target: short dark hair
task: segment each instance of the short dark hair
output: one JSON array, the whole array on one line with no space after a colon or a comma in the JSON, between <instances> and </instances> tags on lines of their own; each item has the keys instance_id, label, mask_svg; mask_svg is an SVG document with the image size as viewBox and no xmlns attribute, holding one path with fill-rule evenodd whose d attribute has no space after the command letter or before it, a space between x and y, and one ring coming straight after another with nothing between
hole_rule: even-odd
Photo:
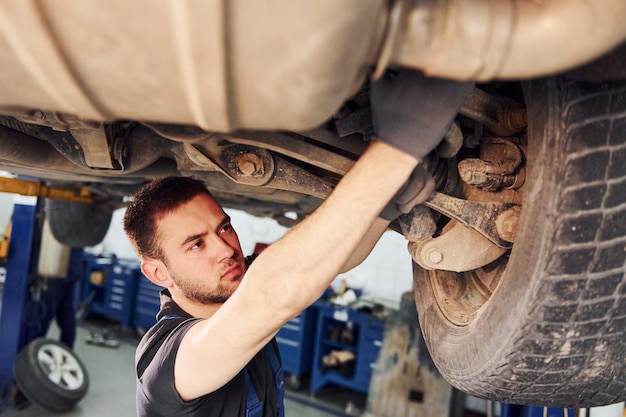
<instances>
[{"instance_id":1,"label":"short dark hair","mask_svg":"<svg viewBox=\"0 0 626 417\"><path fill-rule=\"evenodd\" d=\"M172 176L155 179L143 185L133 196L124 216L124 229L133 247L140 258L151 258L165 261L161 248L157 240L157 221L172 212L198 195L206 195L213 198L204 182L193 178Z\"/></svg>"}]
</instances>

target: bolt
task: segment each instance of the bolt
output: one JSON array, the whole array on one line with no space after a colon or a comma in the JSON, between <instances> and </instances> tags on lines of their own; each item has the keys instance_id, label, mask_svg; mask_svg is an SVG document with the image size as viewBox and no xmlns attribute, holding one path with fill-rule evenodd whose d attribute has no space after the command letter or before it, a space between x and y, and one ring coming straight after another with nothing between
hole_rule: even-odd
<instances>
[{"instance_id":1,"label":"bolt","mask_svg":"<svg viewBox=\"0 0 626 417\"><path fill-rule=\"evenodd\" d=\"M514 242L516 236L521 210L521 206L514 206L509 209L503 212L497 217L496 222L496 231L500 238L508 242Z\"/></svg>"},{"instance_id":2,"label":"bolt","mask_svg":"<svg viewBox=\"0 0 626 417\"><path fill-rule=\"evenodd\" d=\"M250 176L258 173L262 173L263 165L261 158L255 154L251 153L247 153L240 155L237 159L237 166L241 173L246 176Z\"/></svg>"},{"instance_id":3,"label":"bolt","mask_svg":"<svg viewBox=\"0 0 626 417\"><path fill-rule=\"evenodd\" d=\"M434 248L429 250L427 254L428 260L434 264L438 264L442 262L443 260L443 253L439 250Z\"/></svg>"}]
</instances>

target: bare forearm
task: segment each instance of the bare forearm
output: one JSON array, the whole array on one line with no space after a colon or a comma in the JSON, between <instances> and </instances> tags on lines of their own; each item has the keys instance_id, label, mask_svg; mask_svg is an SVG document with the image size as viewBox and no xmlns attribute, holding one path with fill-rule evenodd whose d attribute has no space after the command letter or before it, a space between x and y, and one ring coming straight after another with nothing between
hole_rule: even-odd
<instances>
[{"instance_id":1,"label":"bare forearm","mask_svg":"<svg viewBox=\"0 0 626 417\"><path fill-rule=\"evenodd\" d=\"M388 229L390 221L377 217L372 224L370 228L363 237L361 241L346 263L341 269L341 273L349 271L359 265L371 252L382 235Z\"/></svg>"},{"instance_id":2,"label":"bare forearm","mask_svg":"<svg viewBox=\"0 0 626 417\"><path fill-rule=\"evenodd\" d=\"M286 301L283 307L296 313L316 299L341 270L378 217L379 213L407 179L417 163L414 158L387 145L375 141L342 180L328 199L308 218L263 252L248 271L250 285L259 286L253 291L281 294L281 301Z\"/></svg>"}]
</instances>

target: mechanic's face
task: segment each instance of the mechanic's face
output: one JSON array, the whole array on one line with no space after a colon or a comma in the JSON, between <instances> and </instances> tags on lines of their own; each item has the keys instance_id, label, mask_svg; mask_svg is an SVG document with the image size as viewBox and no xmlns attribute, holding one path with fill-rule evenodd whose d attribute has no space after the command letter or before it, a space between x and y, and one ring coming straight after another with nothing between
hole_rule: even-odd
<instances>
[{"instance_id":1,"label":"mechanic's face","mask_svg":"<svg viewBox=\"0 0 626 417\"><path fill-rule=\"evenodd\" d=\"M165 257L163 264L167 269L173 285L170 290L175 300L178 293L192 301L204 304L217 304L225 302L237 288L245 271L245 262L237 235L230 223L230 219L215 200L205 195L199 195L158 221L158 232L162 250Z\"/></svg>"}]
</instances>

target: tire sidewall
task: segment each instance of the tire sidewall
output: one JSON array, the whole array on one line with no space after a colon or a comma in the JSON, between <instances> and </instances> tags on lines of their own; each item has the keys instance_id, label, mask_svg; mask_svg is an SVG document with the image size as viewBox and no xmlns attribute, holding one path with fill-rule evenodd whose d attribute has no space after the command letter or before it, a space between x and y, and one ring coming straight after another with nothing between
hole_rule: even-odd
<instances>
[{"instance_id":1,"label":"tire sidewall","mask_svg":"<svg viewBox=\"0 0 626 417\"><path fill-rule=\"evenodd\" d=\"M17 355L14 366L14 374L17 385L28 399L33 402L55 411L65 411L70 409L87 393L89 386L89 378L85 365L68 347L54 340L43 338L37 338L24 347ZM59 349L63 349L66 355L71 356L77 363L81 369L83 376L83 383L79 388L71 390L60 386L53 382L41 365L38 358L38 354L41 349L52 344Z\"/></svg>"}]
</instances>

